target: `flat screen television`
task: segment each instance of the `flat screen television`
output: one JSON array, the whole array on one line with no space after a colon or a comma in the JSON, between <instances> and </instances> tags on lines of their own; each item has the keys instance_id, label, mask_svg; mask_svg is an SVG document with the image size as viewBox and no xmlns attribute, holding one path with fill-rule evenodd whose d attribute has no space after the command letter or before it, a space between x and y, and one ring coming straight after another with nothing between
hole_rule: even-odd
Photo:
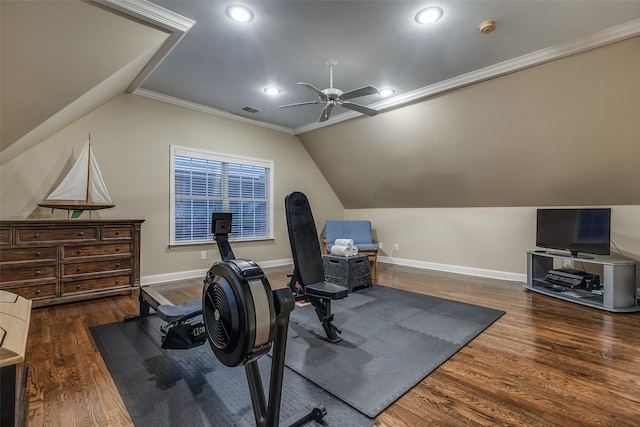
<instances>
[{"instance_id":1,"label":"flat screen television","mask_svg":"<svg viewBox=\"0 0 640 427\"><path fill-rule=\"evenodd\" d=\"M568 208L566 209L537 209L536 246L546 248L570 251L571 256L577 257L579 253L602 255L610 255L611 208Z\"/></svg>"}]
</instances>

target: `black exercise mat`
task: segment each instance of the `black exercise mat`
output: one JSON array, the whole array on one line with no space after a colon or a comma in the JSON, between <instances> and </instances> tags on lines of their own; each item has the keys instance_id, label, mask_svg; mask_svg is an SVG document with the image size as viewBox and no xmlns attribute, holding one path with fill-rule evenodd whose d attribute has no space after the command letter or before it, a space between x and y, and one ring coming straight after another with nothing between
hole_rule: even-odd
<instances>
[{"instance_id":1,"label":"black exercise mat","mask_svg":"<svg viewBox=\"0 0 640 427\"><path fill-rule=\"evenodd\" d=\"M196 427L205 426L256 426L244 367L229 368L219 363L208 344L189 350L164 350L160 348L160 327L163 322L156 315L131 321L114 323L90 328L92 335L135 425L139 427L154 426ZM322 404L327 408L326 422L330 426L372 426L373 421L288 368L285 369L280 420L283 421L311 403ZM263 357L258 361L267 396L271 361L271 357ZM313 422L307 425L320 425Z\"/></svg>"},{"instance_id":2,"label":"black exercise mat","mask_svg":"<svg viewBox=\"0 0 640 427\"><path fill-rule=\"evenodd\" d=\"M343 341L336 344L329 343L321 338L326 336L312 306L296 307L291 316L287 346L286 365L370 417L376 416L504 314L502 311L382 286L376 285L350 294L343 300L333 301L332 310L335 315L334 323L342 332Z\"/></svg>"}]
</instances>

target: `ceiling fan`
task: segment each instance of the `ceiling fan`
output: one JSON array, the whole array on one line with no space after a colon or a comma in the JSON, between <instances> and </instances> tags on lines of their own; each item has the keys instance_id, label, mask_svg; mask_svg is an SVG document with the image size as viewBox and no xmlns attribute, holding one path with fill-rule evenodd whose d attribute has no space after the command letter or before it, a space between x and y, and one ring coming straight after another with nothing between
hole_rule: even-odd
<instances>
[{"instance_id":1,"label":"ceiling fan","mask_svg":"<svg viewBox=\"0 0 640 427\"><path fill-rule=\"evenodd\" d=\"M330 87L322 90L308 83L300 82L296 84L308 87L318 95L319 99L312 101L306 101L278 106L278 108L284 108L305 105L325 103L325 106L319 118L319 122L323 122L329 119L332 108L336 105L340 105L345 108L349 109L371 116L375 116L379 111L359 104L347 101L354 98L380 93L374 86L367 86L347 92L344 92L339 89L333 87L333 70L338 61L331 59L326 63L330 69Z\"/></svg>"}]
</instances>

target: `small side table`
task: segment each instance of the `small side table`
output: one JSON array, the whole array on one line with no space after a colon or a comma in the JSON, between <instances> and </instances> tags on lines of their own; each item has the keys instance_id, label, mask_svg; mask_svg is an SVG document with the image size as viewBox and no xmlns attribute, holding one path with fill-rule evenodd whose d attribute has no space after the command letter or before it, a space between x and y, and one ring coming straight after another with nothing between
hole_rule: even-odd
<instances>
[{"instance_id":1,"label":"small side table","mask_svg":"<svg viewBox=\"0 0 640 427\"><path fill-rule=\"evenodd\" d=\"M0 289L0 425L4 427L23 426L26 409L27 366L25 362L26 345L31 313L32 301Z\"/></svg>"},{"instance_id":2,"label":"small side table","mask_svg":"<svg viewBox=\"0 0 640 427\"><path fill-rule=\"evenodd\" d=\"M372 286L369 259L367 255L359 255L347 257L334 255L323 255L323 262L325 277L327 281L343 286L351 292L357 289Z\"/></svg>"}]
</instances>

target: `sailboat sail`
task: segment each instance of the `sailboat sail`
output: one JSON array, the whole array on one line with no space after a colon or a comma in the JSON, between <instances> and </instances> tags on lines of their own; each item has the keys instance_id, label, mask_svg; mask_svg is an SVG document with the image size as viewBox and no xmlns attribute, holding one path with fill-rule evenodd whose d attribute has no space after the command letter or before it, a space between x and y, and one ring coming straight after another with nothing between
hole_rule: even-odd
<instances>
[{"instance_id":1,"label":"sailboat sail","mask_svg":"<svg viewBox=\"0 0 640 427\"><path fill-rule=\"evenodd\" d=\"M69 172L57 188L53 190L47 198L38 204L39 206L63 209L71 209L76 210L89 209L87 210L109 208L114 206L102 177L98 164L91 150L90 139L84 147L77 160Z\"/></svg>"}]
</instances>

